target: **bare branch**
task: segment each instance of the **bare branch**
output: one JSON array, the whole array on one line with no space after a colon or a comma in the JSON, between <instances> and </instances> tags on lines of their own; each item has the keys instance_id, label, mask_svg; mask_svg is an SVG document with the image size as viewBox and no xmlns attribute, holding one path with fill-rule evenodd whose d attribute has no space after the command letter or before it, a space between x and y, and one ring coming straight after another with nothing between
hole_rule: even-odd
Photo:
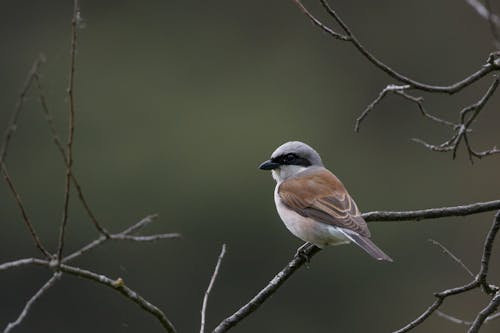
<instances>
[{"instance_id":1,"label":"bare branch","mask_svg":"<svg viewBox=\"0 0 500 333\"><path fill-rule=\"evenodd\" d=\"M435 240L431 239L429 239L430 242L435 245L441 248L441 250L451 258L457 263L468 273L470 277L474 278L474 275L470 269L464 264L462 260L457 257L449 250L443 245L439 242Z\"/></svg>"},{"instance_id":2,"label":"bare branch","mask_svg":"<svg viewBox=\"0 0 500 333\"><path fill-rule=\"evenodd\" d=\"M270 296L274 294L283 283L299 268L310 258L321 250L315 246L309 246L303 250L303 255L297 255L260 291L252 299L233 314L225 319L214 329L212 333L219 333L226 332L260 307Z\"/></svg>"},{"instance_id":3,"label":"bare branch","mask_svg":"<svg viewBox=\"0 0 500 333\"><path fill-rule=\"evenodd\" d=\"M493 13L490 2L489 0L485 0L485 6L488 13L487 21L488 21L491 33L493 37L494 43L495 46L497 50L500 48L500 35L498 31L498 29L500 21L498 17Z\"/></svg>"},{"instance_id":4,"label":"bare branch","mask_svg":"<svg viewBox=\"0 0 500 333\"><path fill-rule=\"evenodd\" d=\"M158 215L150 215L140 220L140 221L120 232L115 234L111 234L108 236L103 235L71 254L65 257L61 261L63 264L74 259L95 248L103 243L108 240L121 240L144 241L153 241L163 239L167 239L178 238L182 235L175 233L163 234L147 236L142 236L126 237L131 234L143 228L148 225L156 219Z\"/></svg>"},{"instance_id":5,"label":"bare branch","mask_svg":"<svg viewBox=\"0 0 500 333\"><path fill-rule=\"evenodd\" d=\"M463 325L469 326L473 323L472 322L463 320L459 318L452 316L441 311L438 310L434 312L439 316L453 323Z\"/></svg>"},{"instance_id":6,"label":"bare branch","mask_svg":"<svg viewBox=\"0 0 500 333\"><path fill-rule=\"evenodd\" d=\"M39 75L35 75L35 80L39 93L39 98L41 106L43 112L51 133L53 141L63 158L66 167L68 167L68 160L62 143L59 136L46 100L41 83ZM83 193L83 191L73 171L72 170L71 175L72 182L75 186L79 198L86 211L92 222L98 231L102 234L109 236L108 232L98 221L91 209Z\"/></svg>"},{"instance_id":7,"label":"bare branch","mask_svg":"<svg viewBox=\"0 0 500 333\"><path fill-rule=\"evenodd\" d=\"M398 91L394 91L394 93L399 95L412 102L416 104L419 109L419 110L423 116L437 123L448 126L453 127L457 126L456 125L456 124L437 117L432 115L426 111L423 105L423 97L417 97L407 94L405 91L401 90L396 90Z\"/></svg>"},{"instance_id":8,"label":"bare branch","mask_svg":"<svg viewBox=\"0 0 500 333\"><path fill-rule=\"evenodd\" d=\"M181 234L177 233L167 233L165 234L158 234L145 236L141 236L119 235L121 234L116 235L114 234L109 237L112 240L125 240L139 242L153 242L158 240L169 239L176 239L181 237Z\"/></svg>"},{"instance_id":9,"label":"bare branch","mask_svg":"<svg viewBox=\"0 0 500 333\"><path fill-rule=\"evenodd\" d=\"M27 315L33 305L48 289L54 285L57 280L61 277L61 272L55 272L51 278L39 289L35 295L29 299L18 318L13 322L9 323L3 332L8 333L15 327L19 325L24 319Z\"/></svg>"},{"instance_id":10,"label":"bare branch","mask_svg":"<svg viewBox=\"0 0 500 333\"><path fill-rule=\"evenodd\" d=\"M483 323L496 309L500 302L500 297L498 292L499 288L495 286L488 284L486 280L493 243L500 227L500 209L496 214L491 228L486 238L481 261L481 267L479 272L471 282L463 286L446 290L433 294L437 298L431 306L429 306L423 314L402 328L392 333L401 333L406 332L421 324L423 322L441 306L447 297L459 294L481 287L486 294L496 294L495 296L488 306L488 307L481 311L477 318L475 319L469 332L477 332Z\"/></svg>"},{"instance_id":11,"label":"bare branch","mask_svg":"<svg viewBox=\"0 0 500 333\"><path fill-rule=\"evenodd\" d=\"M10 190L14 197L21 212L23 219L34 241L36 246L41 252L43 254L49 259L52 255L47 251L38 235L35 230L30 220L22 202L21 198L14 185L12 180L9 175L5 165L2 160L0 165L3 176L9 186Z\"/></svg>"},{"instance_id":12,"label":"bare branch","mask_svg":"<svg viewBox=\"0 0 500 333\"><path fill-rule=\"evenodd\" d=\"M64 250L65 230L67 225L69 204L71 179L73 159L73 154L74 126L75 111L74 90L74 83L75 63L77 39L77 21L80 15L79 0L74 0L73 13L71 24L71 40L70 59L69 80L67 92L69 97L69 110L68 135L66 161L66 178L64 198L62 222L60 227L59 240L57 255L58 260L62 259L63 248Z\"/></svg>"},{"instance_id":13,"label":"bare branch","mask_svg":"<svg viewBox=\"0 0 500 333\"><path fill-rule=\"evenodd\" d=\"M122 294L122 295L140 306L142 309L156 317L165 330L170 333L175 333L176 331L173 325L166 316L160 309L143 298L136 292L125 285L124 281L120 278L113 280L106 276L83 269L63 264L59 267L62 272L66 273L90 280L111 288Z\"/></svg>"},{"instance_id":14,"label":"bare branch","mask_svg":"<svg viewBox=\"0 0 500 333\"><path fill-rule=\"evenodd\" d=\"M495 286L490 285L486 280L489 268L489 265L492 252L493 244L498 233L500 226L500 209L495 216L494 222L491 227L486 237L485 242L483 248L483 252L481 260L481 265L479 273L477 278L483 289L486 293L491 294L497 292L499 288Z\"/></svg>"},{"instance_id":15,"label":"bare branch","mask_svg":"<svg viewBox=\"0 0 500 333\"><path fill-rule=\"evenodd\" d=\"M476 12L478 14L484 19L493 22L494 25L500 26L500 18L492 13L491 12L491 11L486 8L480 1L476 0L465 0L467 4L469 4Z\"/></svg>"},{"instance_id":16,"label":"bare branch","mask_svg":"<svg viewBox=\"0 0 500 333\"><path fill-rule=\"evenodd\" d=\"M9 262L2 264L0 264L0 271L23 266L36 264L39 265L48 265L49 261L36 258L24 258L26 259L21 259Z\"/></svg>"},{"instance_id":17,"label":"bare branch","mask_svg":"<svg viewBox=\"0 0 500 333\"><path fill-rule=\"evenodd\" d=\"M225 319L214 329L213 333L221 333L227 331L255 311L299 268L310 258L315 254L321 250L317 247L309 245L304 251L305 256L297 255L289 262L287 266L274 277L260 292L233 314ZM415 220L435 218L450 216L461 216L475 214L487 211L500 209L500 200L483 203L478 203L464 206L450 207L404 212L371 212L362 215L368 221L392 221ZM483 255L487 259L483 259L486 263L478 275L474 278L472 282L462 286L445 290L435 294L436 300L417 318L404 327L393 333L399 333L406 332L419 325L439 308L447 297L463 293L476 288L484 284L492 288L492 286L482 282L481 271L487 273L487 268L491 251L491 247L485 245L485 251ZM500 210L496 216L492 229L488 235L486 244L492 244L500 223Z\"/></svg>"},{"instance_id":18,"label":"bare branch","mask_svg":"<svg viewBox=\"0 0 500 333\"><path fill-rule=\"evenodd\" d=\"M220 254L219 254L217 262L213 273L203 299L201 312L201 316L200 333L204 333L205 329L205 323L206 311L208 300L209 295L212 289L219 271L221 263L226 251L226 244L223 244Z\"/></svg>"},{"instance_id":19,"label":"bare branch","mask_svg":"<svg viewBox=\"0 0 500 333\"><path fill-rule=\"evenodd\" d=\"M497 292L490 302L477 316L473 322L470 329L469 328L468 333L477 333L483 324L486 320L492 313L496 311L496 310L500 304L500 292Z\"/></svg>"},{"instance_id":20,"label":"bare branch","mask_svg":"<svg viewBox=\"0 0 500 333\"><path fill-rule=\"evenodd\" d=\"M356 120L355 127L355 131L359 133L359 128L361 123L366 117L383 98L390 92L402 91L406 89L409 89L411 87L408 85L402 86L394 85L390 84L392 85L387 85L379 94L377 98L371 103L368 106Z\"/></svg>"},{"instance_id":21,"label":"bare branch","mask_svg":"<svg viewBox=\"0 0 500 333\"><path fill-rule=\"evenodd\" d=\"M0 163L4 163L5 159L6 159L8 147L13 134L17 128L17 123L20 115L23 109L24 102L27 94L32 84L33 80L37 74L40 66L44 61L44 57L40 55L34 62L29 72L24 84L23 88L20 93L15 109L11 116L8 126L5 131L1 149L0 152Z\"/></svg>"},{"instance_id":22,"label":"bare branch","mask_svg":"<svg viewBox=\"0 0 500 333\"><path fill-rule=\"evenodd\" d=\"M319 27L333 37L333 38L345 41L350 41L351 38L348 36L340 34L334 31L322 23L311 14L300 1L296 0L293 0L302 12L310 19L312 23Z\"/></svg>"},{"instance_id":23,"label":"bare branch","mask_svg":"<svg viewBox=\"0 0 500 333\"><path fill-rule=\"evenodd\" d=\"M421 210L395 212L397 211L375 211L362 214L363 218L368 222L377 221L387 221L385 222L394 221L411 221L409 220L419 221L425 219L431 219L455 216L463 216L476 214L500 209L500 200L494 200L496 201L480 202L466 205L451 207L434 208Z\"/></svg>"},{"instance_id":24,"label":"bare branch","mask_svg":"<svg viewBox=\"0 0 500 333\"><path fill-rule=\"evenodd\" d=\"M443 298L437 298L432 305L427 308L420 316L405 326L398 330L392 332L395 333L403 333L408 331L414 328L422 323L440 307L443 302Z\"/></svg>"},{"instance_id":25,"label":"bare branch","mask_svg":"<svg viewBox=\"0 0 500 333\"><path fill-rule=\"evenodd\" d=\"M369 61L378 68L393 78L406 85L410 85L412 89L416 89L429 92L453 94L472 84L493 71L498 71L500 68L499 64L495 61L488 62L479 69L462 80L447 86L441 86L422 83L408 77L396 71L381 61L365 48L363 44L356 38L347 24L343 21L332 7L328 4L326 0L319 0L327 12L342 28L345 32L345 36L337 33L331 34L332 29L329 28L307 11L300 0L293 0L296 5L320 28L336 39L352 43L355 48ZM340 38L335 35L344 36Z\"/></svg>"}]
</instances>

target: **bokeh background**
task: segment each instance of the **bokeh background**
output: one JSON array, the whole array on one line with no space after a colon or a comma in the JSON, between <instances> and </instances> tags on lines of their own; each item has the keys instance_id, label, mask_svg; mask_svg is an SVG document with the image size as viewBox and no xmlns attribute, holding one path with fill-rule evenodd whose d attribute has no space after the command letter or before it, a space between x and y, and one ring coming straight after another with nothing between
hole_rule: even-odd
<instances>
[{"instance_id":1,"label":"bokeh background","mask_svg":"<svg viewBox=\"0 0 500 333\"><path fill-rule=\"evenodd\" d=\"M208 306L208 330L243 304L272 278L289 260L301 242L288 233L277 216L272 198L274 183L270 175L256 168L279 144L292 139L303 140L321 151L325 164L342 179L363 211L417 209L499 199L499 157L492 157L471 165L462 150L454 162L449 155L429 152L409 140L415 136L437 144L451 135L448 129L420 117L415 106L393 95L384 100L365 121L359 134L353 133L354 120L387 83L396 83L371 65L348 44L333 40L313 26L291 1L82 1L81 8L85 26L80 29L76 71L76 104L75 171L97 216L107 228L115 232L154 212L161 218L145 232L181 232L184 238L151 244L109 243L74 262L82 267L123 279L128 285L165 311L181 333L198 331L202 298L223 242L229 247ZM483 240L492 220L493 212L472 217L412 222L370 224L374 241L396 260L393 264L378 263L353 246L331 248L314 257L309 269L301 269L262 308L234 328L233 332L388 332L407 324L432 303L434 292L470 281L466 273L427 240L433 238L448 247L474 271L478 270ZM457 81L479 68L493 48L489 26L463 1L383 1L335 1L335 8L370 50L397 70L419 80L441 85ZM48 60L42 68L44 90L59 129L66 134L71 1L2 1L0 16L0 126L5 128L31 63L42 51ZM35 305L17 332L162 332L157 320L114 291L67 275ZM30 216L44 241L52 250L56 247L63 200L64 168L37 103L37 94L30 93L7 162ZM45 268L27 267L0 272L0 327L15 319L27 300L50 276ZM37 254L6 184L0 188L0 263ZM460 108L479 99L492 79L487 78L455 96L424 95L429 111L454 121ZM487 105L472 135L474 148L487 149L499 143L499 93ZM74 250L97 236L77 199L72 198L66 251ZM477 292L448 300L442 310L469 321L489 301ZM461 332L466 328L434 316L414 332ZM498 283L500 276L495 253L490 276ZM327 20L314 0L305 2L314 12ZM500 322L485 325L484 332L499 332Z\"/></svg>"}]
</instances>

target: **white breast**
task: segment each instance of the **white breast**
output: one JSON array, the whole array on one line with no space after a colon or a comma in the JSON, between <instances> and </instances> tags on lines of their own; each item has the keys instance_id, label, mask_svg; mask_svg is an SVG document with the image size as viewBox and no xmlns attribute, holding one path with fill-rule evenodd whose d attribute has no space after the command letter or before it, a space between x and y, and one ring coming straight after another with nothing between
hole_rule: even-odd
<instances>
[{"instance_id":1,"label":"white breast","mask_svg":"<svg viewBox=\"0 0 500 333\"><path fill-rule=\"evenodd\" d=\"M304 217L284 205L278 193L279 183L276 186L274 194L274 198L277 210L280 217L289 231L297 237L304 241L309 242L321 248L327 245L338 245L348 243L350 242L343 232L336 227L324 223L318 222L311 218Z\"/></svg>"}]
</instances>

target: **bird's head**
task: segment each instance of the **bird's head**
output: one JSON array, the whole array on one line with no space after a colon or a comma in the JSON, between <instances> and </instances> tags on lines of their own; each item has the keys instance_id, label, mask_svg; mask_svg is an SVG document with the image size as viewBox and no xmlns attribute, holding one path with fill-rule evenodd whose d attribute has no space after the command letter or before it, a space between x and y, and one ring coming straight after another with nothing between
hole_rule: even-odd
<instances>
[{"instance_id":1,"label":"bird's head","mask_svg":"<svg viewBox=\"0 0 500 333\"><path fill-rule=\"evenodd\" d=\"M270 159L262 163L258 168L262 170L272 170L273 177L278 183L287 179L308 168L316 166L322 167L323 165L321 158L317 152L311 147L303 142L295 141L291 141L279 146L272 154Z\"/></svg>"}]
</instances>

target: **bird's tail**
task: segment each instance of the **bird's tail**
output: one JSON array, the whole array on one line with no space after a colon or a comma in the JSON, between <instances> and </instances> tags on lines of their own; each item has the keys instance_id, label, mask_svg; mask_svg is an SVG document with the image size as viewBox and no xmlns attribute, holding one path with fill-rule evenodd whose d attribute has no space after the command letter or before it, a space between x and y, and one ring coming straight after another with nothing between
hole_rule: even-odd
<instances>
[{"instance_id":1,"label":"bird's tail","mask_svg":"<svg viewBox=\"0 0 500 333\"><path fill-rule=\"evenodd\" d=\"M349 232L348 230L342 230L343 233L354 243L360 247L369 254L369 255L378 260L383 260L391 262L394 261L390 257L379 248L368 238L353 232Z\"/></svg>"}]
</instances>

